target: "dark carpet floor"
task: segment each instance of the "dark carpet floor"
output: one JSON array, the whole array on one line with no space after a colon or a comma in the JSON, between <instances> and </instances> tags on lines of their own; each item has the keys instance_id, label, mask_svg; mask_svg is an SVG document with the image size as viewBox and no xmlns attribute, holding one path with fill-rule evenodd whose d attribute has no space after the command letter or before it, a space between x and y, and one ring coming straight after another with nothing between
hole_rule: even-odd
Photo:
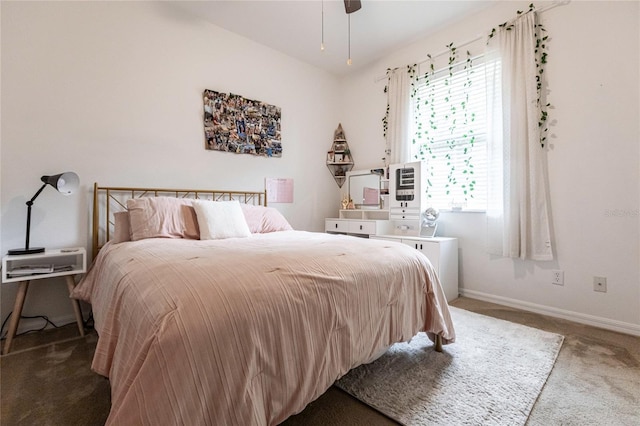
<instances>
[{"instance_id":1,"label":"dark carpet floor","mask_svg":"<svg viewBox=\"0 0 640 426\"><path fill-rule=\"evenodd\" d=\"M528 425L598 425L603 424L640 425L640 338L467 298L458 298L451 305L464 309L564 335L565 340L553 370L529 418ZM67 327L18 337L10 354L0 357L0 424L7 426L19 425L86 426L104 424L110 408L109 381L89 370L97 336L93 331L81 339L73 324ZM396 423L337 388L332 387L303 411L284 422L285 426L321 426L341 425L384 426Z\"/></svg>"}]
</instances>

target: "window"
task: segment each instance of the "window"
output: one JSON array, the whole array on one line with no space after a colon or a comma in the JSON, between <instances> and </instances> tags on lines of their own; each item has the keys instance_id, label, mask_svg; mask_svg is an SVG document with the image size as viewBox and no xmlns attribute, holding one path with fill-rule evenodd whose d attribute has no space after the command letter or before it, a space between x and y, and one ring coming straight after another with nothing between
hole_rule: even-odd
<instances>
[{"instance_id":1,"label":"window","mask_svg":"<svg viewBox=\"0 0 640 426\"><path fill-rule=\"evenodd\" d=\"M425 161L427 172L426 192L429 204L440 209L461 208L465 210L485 210L487 201L486 96L485 67L481 57L445 69L420 76L414 82L412 97L412 107L414 119L413 139L411 149L411 158Z\"/></svg>"}]
</instances>

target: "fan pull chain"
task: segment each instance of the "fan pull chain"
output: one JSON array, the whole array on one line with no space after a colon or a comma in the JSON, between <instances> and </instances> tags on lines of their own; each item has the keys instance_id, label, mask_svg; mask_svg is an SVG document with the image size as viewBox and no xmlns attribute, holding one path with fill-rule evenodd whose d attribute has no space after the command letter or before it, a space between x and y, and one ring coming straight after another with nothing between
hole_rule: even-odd
<instances>
[{"instance_id":1,"label":"fan pull chain","mask_svg":"<svg viewBox=\"0 0 640 426\"><path fill-rule=\"evenodd\" d=\"M321 22L321 41L320 50L323 51L325 50L324 39L324 0L322 0Z\"/></svg>"},{"instance_id":2,"label":"fan pull chain","mask_svg":"<svg viewBox=\"0 0 640 426\"><path fill-rule=\"evenodd\" d=\"M351 15L349 13L348 18L348 56L347 65L352 65L351 52L351 36L350 21L350 17Z\"/></svg>"}]
</instances>

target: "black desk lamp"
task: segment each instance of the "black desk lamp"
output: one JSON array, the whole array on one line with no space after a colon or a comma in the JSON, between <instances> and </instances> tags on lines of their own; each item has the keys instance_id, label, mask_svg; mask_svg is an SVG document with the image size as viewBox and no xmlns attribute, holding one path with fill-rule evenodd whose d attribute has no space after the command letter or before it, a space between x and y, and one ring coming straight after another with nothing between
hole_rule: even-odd
<instances>
[{"instance_id":1,"label":"black desk lamp","mask_svg":"<svg viewBox=\"0 0 640 426\"><path fill-rule=\"evenodd\" d=\"M46 250L41 247L33 248L29 248L31 214L31 211L34 200L37 198L47 185L51 185L64 195L70 195L78 189L79 185L79 179L77 174L73 172L67 172L52 176L42 176L40 180L44 183L42 186L29 201L26 202L27 208L27 215L26 234L25 247L18 249L12 249L8 251L8 255L18 255L42 253Z\"/></svg>"}]
</instances>

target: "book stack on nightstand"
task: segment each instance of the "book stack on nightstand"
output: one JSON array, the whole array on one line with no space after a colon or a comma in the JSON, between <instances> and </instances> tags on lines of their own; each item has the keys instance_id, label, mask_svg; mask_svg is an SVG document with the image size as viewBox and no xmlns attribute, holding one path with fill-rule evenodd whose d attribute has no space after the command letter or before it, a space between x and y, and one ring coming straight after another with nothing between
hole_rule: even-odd
<instances>
[{"instance_id":1,"label":"book stack on nightstand","mask_svg":"<svg viewBox=\"0 0 640 426\"><path fill-rule=\"evenodd\" d=\"M42 253L23 255L5 255L2 260L2 283L18 282L19 286L15 301L8 332L3 351L3 355L10 351L12 342L17 330L24 303L30 282L34 280L57 277L65 277L67 283L68 291L71 292L75 286L74 276L86 273L86 250L80 247L48 250ZM79 303L75 298L71 300L80 335L84 337L84 326Z\"/></svg>"}]
</instances>

